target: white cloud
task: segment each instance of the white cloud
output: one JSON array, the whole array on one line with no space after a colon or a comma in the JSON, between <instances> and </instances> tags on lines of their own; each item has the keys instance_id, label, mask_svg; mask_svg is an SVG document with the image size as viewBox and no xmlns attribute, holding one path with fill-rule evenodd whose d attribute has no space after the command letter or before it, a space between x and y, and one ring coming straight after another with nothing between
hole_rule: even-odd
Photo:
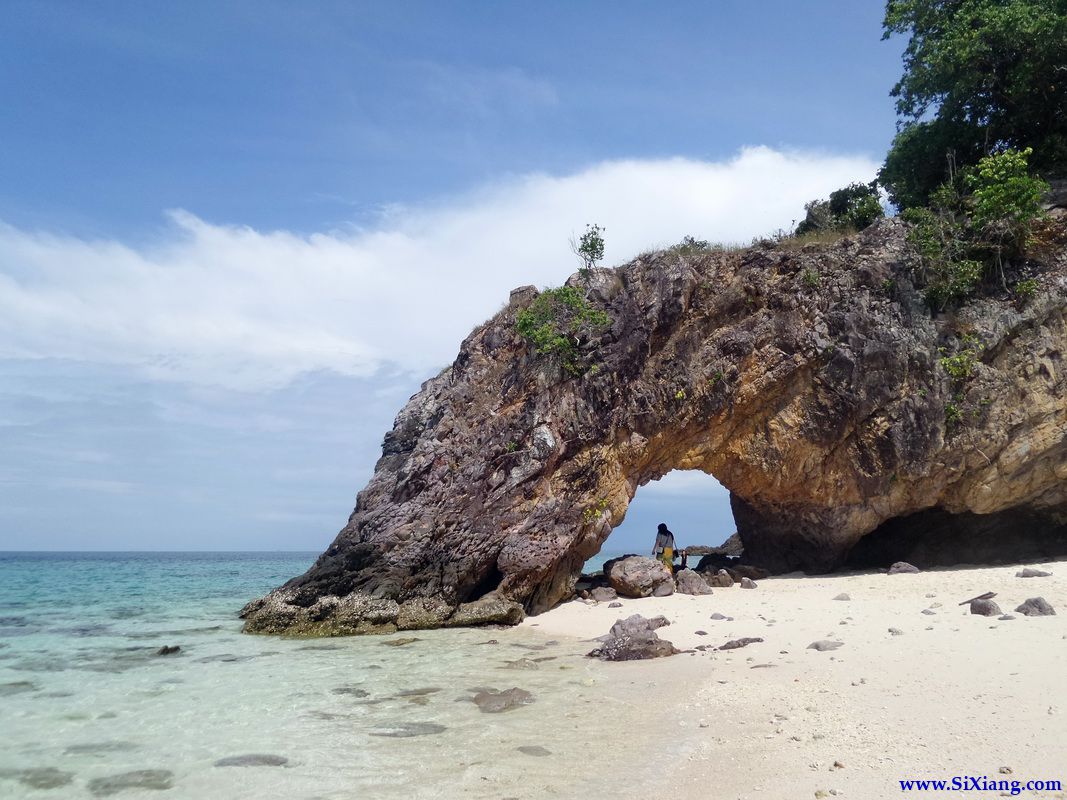
<instances>
[{"instance_id":1,"label":"white cloud","mask_svg":"<svg viewBox=\"0 0 1067 800\"><path fill-rule=\"evenodd\" d=\"M369 376L385 365L425 372L449 362L468 331L500 308L515 285L561 283L577 266L567 241L589 221L606 227L607 263L618 263L650 247L676 242L685 234L716 241L742 241L788 224L802 213L803 203L849 182L870 179L877 166L869 159L749 148L725 163L681 159L607 162L566 177L531 175L498 183L433 206L392 210L376 228L309 235L214 225L182 210L170 213L171 228L160 240L143 246L108 240L87 240L0 225L0 358L56 358L136 368L149 377L231 388L259 389L283 386L302 373L324 370L355 376Z\"/></svg>"},{"instance_id":2,"label":"white cloud","mask_svg":"<svg viewBox=\"0 0 1067 800\"><path fill-rule=\"evenodd\" d=\"M683 497L693 500L704 498L724 498L729 496L729 491L724 487L712 476L697 470L673 470L659 480L651 482L642 487L638 491L640 496L672 497L671 498Z\"/></svg>"}]
</instances>

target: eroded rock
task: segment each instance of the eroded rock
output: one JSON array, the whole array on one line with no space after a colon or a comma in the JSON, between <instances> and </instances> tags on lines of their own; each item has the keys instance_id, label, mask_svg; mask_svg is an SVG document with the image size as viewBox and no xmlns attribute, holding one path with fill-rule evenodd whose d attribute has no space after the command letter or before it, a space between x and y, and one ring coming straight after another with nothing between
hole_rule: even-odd
<instances>
[{"instance_id":1,"label":"eroded rock","mask_svg":"<svg viewBox=\"0 0 1067 800\"><path fill-rule=\"evenodd\" d=\"M372 475L344 529L308 572L244 607L248 632L331 635L516 619L517 613L484 614L457 610L490 594L537 614L572 596L583 564L602 547L639 486L676 468L703 470L728 486L745 563L775 571L832 571L876 539L877 564L905 561L923 566L972 558L1022 558L1026 540L1043 531L1041 561L1064 553L1067 527L1067 371L1061 364L1067 345L1067 258L1060 244L1043 244L1028 254L1027 269L1039 276L1039 291L1025 304L992 294L936 318L924 304L905 222L884 219L858 235L801 250L768 244L737 252L668 250L640 257L616 269L594 269L582 293L610 322L577 338L574 375L516 333L516 317L539 297L528 287L512 294L508 305L466 337L452 366L424 384L397 416ZM939 361L962 347L964 333L981 344L965 388L956 386ZM964 424L952 426L945 419L949 402L964 409ZM421 597L439 600L436 610L401 610ZM817 292L803 281L811 271L821 276Z\"/></svg>"},{"instance_id":2,"label":"eroded rock","mask_svg":"<svg viewBox=\"0 0 1067 800\"><path fill-rule=\"evenodd\" d=\"M648 620L640 615L633 615L624 620L618 620L612 627L600 646L589 653L588 656L607 661L624 661L657 658L673 655L678 652L671 642L661 639L655 631L671 623L662 615Z\"/></svg>"},{"instance_id":3,"label":"eroded rock","mask_svg":"<svg viewBox=\"0 0 1067 800\"><path fill-rule=\"evenodd\" d=\"M707 580L710 586L728 588L733 586L734 580L727 570L719 568L713 575L708 575Z\"/></svg>"},{"instance_id":4,"label":"eroded rock","mask_svg":"<svg viewBox=\"0 0 1067 800\"><path fill-rule=\"evenodd\" d=\"M920 572L918 568L907 562L899 561L894 563L888 568L888 575L905 574L912 574Z\"/></svg>"},{"instance_id":5,"label":"eroded rock","mask_svg":"<svg viewBox=\"0 0 1067 800\"><path fill-rule=\"evenodd\" d=\"M608 562L605 566L605 575L614 590L623 597L637 598L653 596L659 590L665 590L668 595L674 591L674 585L672 573L663 562L652 558L640 556L632 556Z\"/></svg>"},{"instance_id":6,"label":"eroded rock","mask_svg":"<svg viewBox=\"0 0 1067 800\"><path fill-rule=\"evenodd\" d=\"M1052 573L1034 568L1027 567L1015 574L1015 577L1022 578L1044 577L1048 577L1052 575Z\"/></svg>"},{"instance_id":7,"label":"eroded rock","mask_svg":"<svg viewBox=\"0 0 1067 800\"><path fill-rule=\"evenodd\" d=\"M1015 611L1026 616L1047 616L1056 614L1054 608L1042 597L1028 598L1024 603L1017 607Z\"/></svg>"},{"instance_id":8,"label":"eroded rock","mask_svg":"<svg viewBox=\"0 0 1067 800\"><path fill-rule=\"evenodd\" d=\"M764 641L762 638L756 637L742 637L742 638L731 640L722 645L717 649L722 650L729 650L742 648L754 643L760 643Z\"/></svg>"},{"instance_id":9,"label":"eroded rock","mask_svg":"<svg viewBox=\"0 0 1067 800\"><path fill-rule=\"evenodd\" d=\"M591 590L590 593L591 599L597 602L605 602L614 601L617 599L618 595L615 589L610 587L598 587Z\"/></svg>"},{"instance_id":10,"label":"eroded rock","mask_svg":"<svg viewBox=\"0 0 1067 800\"><path fill-rule=\"evenodd\" d=\"M985 598L976 598L971 600L969 606L971 614L985 616L998 616L1003 613L996 602L991 599Z\"/></svg>"},{"instance_id":11,"label":"eroded rock","mask_svg":"<svg viewBox=\"0 0 1067 800\"><path fill-rule=\"evenodd\" d=\"M704 595L711 594L712 590L705 579L696 571L689 569L685 569L678 571L675 575L675 580L676 590L679 594L694 595Z\"/></svg>"}]
</instances>

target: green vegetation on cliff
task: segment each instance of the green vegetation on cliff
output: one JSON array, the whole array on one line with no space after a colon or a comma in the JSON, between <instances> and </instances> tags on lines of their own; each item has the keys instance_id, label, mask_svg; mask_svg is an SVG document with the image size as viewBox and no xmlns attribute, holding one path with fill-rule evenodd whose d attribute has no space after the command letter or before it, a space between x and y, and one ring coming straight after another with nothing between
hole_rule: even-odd
<instances>
[{"instance_id":1,"label":"green vegetation on cliff","mask_svg":"<svg viewBox=\"0 0 1067 800\"><path fill-rule=\"evenodd\" d=\"M1062 0L888 0L884 21L884 39L898 33L909 37L904 54L904 73L891 92L900 118L899 129L879 177L894 204L901 209L926 205L951 170L975 165L985 156L1011 148L1033 150L1031 165L1042 174L1067 173L1067 3Z\"/></svg>"}]
</instances>

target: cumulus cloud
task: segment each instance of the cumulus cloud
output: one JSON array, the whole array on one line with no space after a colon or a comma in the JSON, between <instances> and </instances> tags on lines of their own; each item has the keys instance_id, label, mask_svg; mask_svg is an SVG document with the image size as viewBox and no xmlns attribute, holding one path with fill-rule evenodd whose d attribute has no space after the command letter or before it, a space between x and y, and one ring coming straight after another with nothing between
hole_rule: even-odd
<instances>
[{"instance_id":1,"label":"cumulus cloud","mask_svg":"<svg viewBox=\"0 0 1067 800\"><path fill-rule=\"evenodd\" d=\"M650 482L638 490L641 496L649 495L656 498L701 497L723 498L729 496L729 491L724 487L712 476L699 471L691 470L686 471L674 470L657 481Z\"/></svg>"},{"instance_id":2,"label":"cumulus cloud","mask_svg":"<svg viewBox=\"0 0 1067 800\"><path fill-rule=\"evenodd\" d=\"M167 231L148 244L85 239L0 225L0 358L63 359L132 368L152 378L252 390L281 387L303 373L329 371L352 376L370 376L385 366L424 373L451 361L464 334L499 309L517 284L560 284L577 266L567 242L590 221L606 227L607 263L618 263L650 247L677 242L684 234L715 241L742 241L788 224L802 213L803 203L851 181L870 179L877 165L867 158L784 152L751 147L723 163L678 159L606 162L567 176L528 175L497 183L435 205L391 210L374 227L308 235L211 224L186 211L171 212Z\"/></svg>"}]
</instances>

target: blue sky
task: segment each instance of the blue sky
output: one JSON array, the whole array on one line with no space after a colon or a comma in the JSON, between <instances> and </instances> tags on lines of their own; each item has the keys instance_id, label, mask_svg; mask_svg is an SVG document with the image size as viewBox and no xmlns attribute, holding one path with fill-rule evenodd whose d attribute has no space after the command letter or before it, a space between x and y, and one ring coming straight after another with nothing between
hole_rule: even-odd
<instances>
[{"instance_id":1,"label":"blue sky","mask_svg":"<svg viewBox=\"0 0 1067 800\"><path fill-rule=\"evenodd\" d=\"M807 201L851 180L869 179L892 137L894 117L888 91L899 73L900 41L880 42L881 5L873 2L528 3L12 2L0 34L0 549L321 549L344 522L396 411L425 378L450 360L466 330L498 310L513 285L560 283L576 267L567 239L591 220L607 226L609 262L686 236L735 241L791 224ZM610 549L645 549L646 529L661 520L687 529L733 530L721 493L686 477L641 491Z\"/></svg>"}]
</instances>

